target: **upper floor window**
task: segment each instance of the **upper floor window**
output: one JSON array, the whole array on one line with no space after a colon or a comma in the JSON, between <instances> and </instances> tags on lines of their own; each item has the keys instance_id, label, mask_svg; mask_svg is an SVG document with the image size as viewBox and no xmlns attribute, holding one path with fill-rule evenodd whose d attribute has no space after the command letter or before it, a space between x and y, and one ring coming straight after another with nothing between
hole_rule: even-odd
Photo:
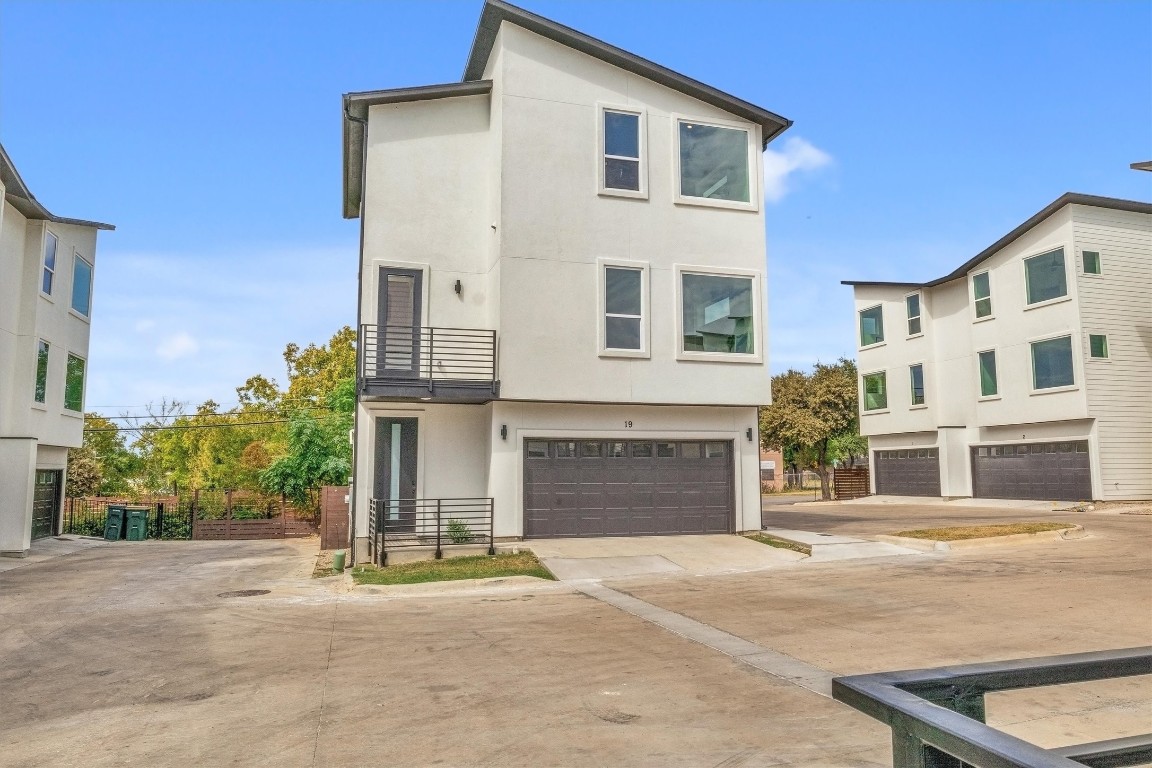
<instances>
[{"instance_id":1,"label":"upper floor window","mask_svg":"<svg viewBox=\"0 0 1152 768\"><path fill-rule=\"evenodd\" d=\"M677 119L677 132L679 179L679 200L690 202L714 201L743 204L737 208L754 206L752 174L750 168L753 156L751 150L752 137L749 129L705 123L686 119Z\"/></svg>"},{"instance_id":2,"label":"upper floor window","mask_svg":"<svg viewBox=\"0 0 1152 768\"><path fill-rule=\"evenodd\" d=\"M78 254L74 256L71 308L87 318L90 313L93 267Z\"/></svg>"},{"instance_id":3,"label":"upper floor window","mask_svg":"<svg viewBox=\"0 0 1152 768\"><path fill-rule=\"evenodd\" d=\"M981 397L991 397L998 394L998 385L996 359L996 354L994 350L978 352L978 362Z\"/></svg>"},{"instance_id":4,"label":"upper floor window","mask_svg":"<svg viewBox=\"0 0 1152 768\"><path fill-rule=\"evenodd\" d=\"M866 411L887 409L886 383L886 373L882 371L863 375L863 410Z\"/></svg>"},{"instance_id":5,"label":"upper floor window","mask_svg":"<svg viewBox=\"0 0 1152 768\"><path fill-rule=\"evenodd\" d=\"M1089 334L1089 339L1090 357L1097 359L1109 359L1107 335Z\"/></svg>"},{"instance_id":6,"label":"upper floor window","mask_svg":"<svg viewBox=\"0 0 1152 768\"><path fill-rule=\"evenodd\" d=\"M50 231L45 232L43 255L43 267L41 289L42 293L48 295L52 294L56 265L56 256L58 244L57 237Z\"/></svg>"},{"instance_id":7,"label":"upper floor window","mask_svg":"<svg viewBox=\"0 0 1152 768\"><path fill-rule=\"evenodd\" d=\"M1102 273L1100 253L1092 251L1082 251L1083 265L1083 270L1085 274L1094 274L1098 275Z\"/></svg>"},{"instance_id":8,"label":"upper floor window","mask_svg":"<svg viewBox=\"0 0 1152 768\"><path fill-rule=\"evenodd\" d=\"M859 311L860 339L860 346L865 347L883 342L884 338L882 305Z\"/></svg>"},{"instance_id":9,"label":"upper floor window","mask_svg":"<svg viewBox=\"0 0 1152 768\"><path fill-rule=\"evenodd\" d=\"M1056 338L1031 343L1031 350L1033 373L1033 389L1037 390L1074 385L1074 375L1072 345L1070 335Z\"/></svg>"},{"instance_id":10,"label":"upper floor window","mask_svg":"<svg viewBox=\"0 0 1152 768\"><path fill-rule=\"evenodd\" d=\"M64 400L65 409L77 412L82 412L83 408L84 383L85 375L85 359L69 353L67 360Z\"/></svg>"},{"instance_id":11,"label":"upper floor window","mask_svg":"<svg viewBox=\"0 0 1152 768\"><path fill-rule=\"evenodd\" d=\"M1067 283L1063 247L1044 254L1024 259L1027 293L1027 304L1033 304L1062 297L1067 295Z\"/></svg>"},{"instance_id":12,"label":"upper floor window","mask_svg":"<svg viewBox=\"0 0 1152 768\"><path fill-rule=\"evenodd\" d=\"M914 336L922 332L921 320L920 293L911 294L906 297L906 305L908 328L908 336Z\"/></svg>"},{"instance_id":13,"label":"upper floor window","mask_svg":"<svg viewBox=\"0 0 1152 768\"><path fill-rule=\"evenodd\" d=\"M646 196L645 138L644 113L611 108L602 107L600 132L601 146L600 192L611 194L620 194L633 197Z\"/></svg>"},{"instance_id":14,"label":"upper floor window","mask_svg":"<svg viewBox=\"0 0 1152 768\"><path fill-rule=\"evenodd\" d=\"M976 316L978 319L992 316L992 304L990 292L990 286L989 273L985 271L972 276L971 280L972 288L972 293Z\"/></svg>"},{"instance_id":15,"label":"upper floor window","mask_svg":"<svg viewBox=\"0 0 1152 768\"><path fill-rule=\"evenodd\" d=\"M924 372L922 363L910 366L911 402L913 406L924 405L925 400Z\"/></svg>"},{"instance_id":16,"label":"upper floor window","mask_svg":"<svg viewBox=\"0 0 1152 768\"><path fill-rule=\"evenodd\" d=\"M48 364L50 344L43 340L39 340L38 344L36 366L35 370L34 401L40 404L44 404L46 399Z\"/></svg>"},{"instance_id":17,"label":"upper floor window","mask_svg":"<svg viewBox=\"0 0 1152 768\"><path fill-rule=\"evenodd\" d=\"M646 270L639 266L631 266L626 263L603 265L602 274L603 319L601 342L601 353L636 357L646 355L648 334L645 315L646 293Z\"/></svg>"},{"instance_id":18,"label":"upper floor window","mask_svg":"<svg viewBox=\"0 0 1152 768\"><path fill-rule=\"evenodd\" d=\"M682 353L703 353L727 355L757 355L755 327L757 323L755 277L684 272L681 275L681 293Z\"/></svg>"}]
</instances>

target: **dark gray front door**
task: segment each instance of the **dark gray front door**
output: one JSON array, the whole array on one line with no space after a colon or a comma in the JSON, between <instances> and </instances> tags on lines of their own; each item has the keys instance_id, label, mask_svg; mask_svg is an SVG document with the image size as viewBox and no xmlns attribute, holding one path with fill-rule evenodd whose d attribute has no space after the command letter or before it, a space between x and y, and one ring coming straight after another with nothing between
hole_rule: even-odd
<instances>
[{"instance_id":1,"label":"dark gray front door","mask_svg":"<svg viewBox=\"0 0 1152 768\"><path fill-rule=\"evenodd\" d=\"M377 347L376 358L377 376L418 378L421 341L422 272L418 270L382 268L379 271Z\"/></svg>"},{"instance_id":2,"label":"dark gray front door","mask_svg":"<svg viewBox=\"0 0 1152 768\"><path fill-rule=\"evenodd\" d=\"M540 440L525 440L524 535L528 538L620 536L726 533L733 531L734 507L732 441L617 440L597 439L573 440L564 439Z\"/></svg>"},{"instance_id":3,"label":"dark gray front door","mask_svg":"<svg viewBox=\"0 0 1152 768\"><path fill-rule=\"evenodd\" d=\"M922 448L878 451L875 457L876 479L876 493L884 495L918 496L933 497L940 496L941 490L938 448Z\"/></svg>"},{"instance_id":4,"label":"dark gray front door","mask_svg":"<svg viewBox=\"0 0 1152 768\"><path fill-rule=\"evenodd\" d=\"M54 535L59 511L61 483L62 474L61 470L36 470L35 475L34 496L32 513L31 536L32 540L48 537Z\"/></svg>"},{"instance_id":5,"label":"dark gray front door","mask_svg":"<svg viewBox=\"0 0 1152 768\"><path fill-rule=\"evenodd\" d=\"M418 438L416 418L376 418L374 497L384 509L383 521L388 531L414 530L416 508L415 499L417 491L417 454Z\"/></svg>"},{"instance_id":6,"label":"dark gray front door","mask_svg":"<svg viewBox=\"0 0 1152 768\"><path fill-rule=\"evenodd\" d=\"M973 472L973 496L979 498L1075 501L1092 499L1089 446L1086 440L1057 442L975 447L971 449Z\"/></svg>"}]
</instances>

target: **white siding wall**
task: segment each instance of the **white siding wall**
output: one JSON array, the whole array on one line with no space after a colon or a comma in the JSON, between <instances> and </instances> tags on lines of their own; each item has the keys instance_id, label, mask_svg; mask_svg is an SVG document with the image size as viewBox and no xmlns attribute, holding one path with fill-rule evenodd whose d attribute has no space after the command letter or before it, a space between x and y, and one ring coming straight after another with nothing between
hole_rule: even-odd
<instances>
[{"instance_id":1,"label":"white siding wall","mask_svg":"<svg viewBox=\"0 0 1152 768\"><path fill-rule=\"evenodd\" d=\"M1080 347L1088 390L1088 408L1097 421L1103 499L1152 498L1152 218L1148 215L1073 205L1076 283L1079 291L1083 333ZM1089 348L1089 334L1107 334L1109 360L1092 360ZM1084 275L1082 253L1086 250L1100 253L1102 268L1100 275Z\"/></svg>"}]
</instances>

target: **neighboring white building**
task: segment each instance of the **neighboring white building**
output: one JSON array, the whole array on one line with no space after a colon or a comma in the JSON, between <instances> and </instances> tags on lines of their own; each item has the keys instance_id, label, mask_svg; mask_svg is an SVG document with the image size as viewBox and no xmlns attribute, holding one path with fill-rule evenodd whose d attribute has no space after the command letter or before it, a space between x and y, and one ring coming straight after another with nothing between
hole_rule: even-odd
<instances>
[{"instance_id":1,"label":"neighboring white building","mask_svg":"<svg viewBox=\"0 0 1152 768\"><path fill-rule=\"evenodd\" d=\"M947 276L924 283L846 282L854 287L859 349L861 433L869 437L874 493L903 495L1066 500L1152 499L1152 204L1068 193Z\"/></svg>"},{"instance_id":2,"label":"neighboring white building","mask_svg":"<svg viewBox=\"0 0 1152 768\"><path fill-rule=\"evenodd\" d=\"M501 2L486 3L462 83L345 95L344 216L362 220L360 381L352 533L362 558L373 507L401 498L415 526L439 499L493 499L497 538L735 532L760 528L757 406L770 401L765 310L765 219L762 200L762 150L790 121L593 38Z\"/></svg>"},{"instance_id":3,"label":"neighboring white building","mask_svg":"<svg viewBox=\"0 0 1152 768\"><path fill-rule=\"evenodd\" d=\"M4 198L0 213L0 555L24 556L33 540L57 533L69 448L81 446L97 231L114 229L109 225L54 216L32 196L5 151L0 146L0 192Z\"/></svg>"}]
</instances>

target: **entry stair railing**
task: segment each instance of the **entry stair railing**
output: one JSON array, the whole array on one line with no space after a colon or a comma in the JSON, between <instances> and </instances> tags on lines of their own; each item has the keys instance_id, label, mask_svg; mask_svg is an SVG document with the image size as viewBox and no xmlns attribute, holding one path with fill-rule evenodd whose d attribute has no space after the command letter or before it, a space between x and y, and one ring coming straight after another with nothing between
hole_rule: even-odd
<instances>
[{"instance_id":1,"label":"entry stair railing","mask_svg":"<svg viewBox=\"0 0 1152 768\"><path fill-rule=\"evenodd\" d=\"M1138 648L836 678L832 681L833 697L888 725L892 730L893 768L1106 768L1143 765L1152 761L1152 733L1047 750L986 725L984 695L991 692L1152 674L1152 646Z\"/></svg>"},{"instance_id":2,"label":"entry stair railing","mask_svg":"<svg viewBox=\"0 0 1152 768\"><path fill-rule=\"evenodd\" d=\"M372 498L369 504L369 555L373 564L387 566L389 551L422 548L431 551L436 559L441 559L445 547L480 546L486 545L488 554L495 554L493 535L493 498L402 499L390 500Z\"/></svg>"}]
</instances>

